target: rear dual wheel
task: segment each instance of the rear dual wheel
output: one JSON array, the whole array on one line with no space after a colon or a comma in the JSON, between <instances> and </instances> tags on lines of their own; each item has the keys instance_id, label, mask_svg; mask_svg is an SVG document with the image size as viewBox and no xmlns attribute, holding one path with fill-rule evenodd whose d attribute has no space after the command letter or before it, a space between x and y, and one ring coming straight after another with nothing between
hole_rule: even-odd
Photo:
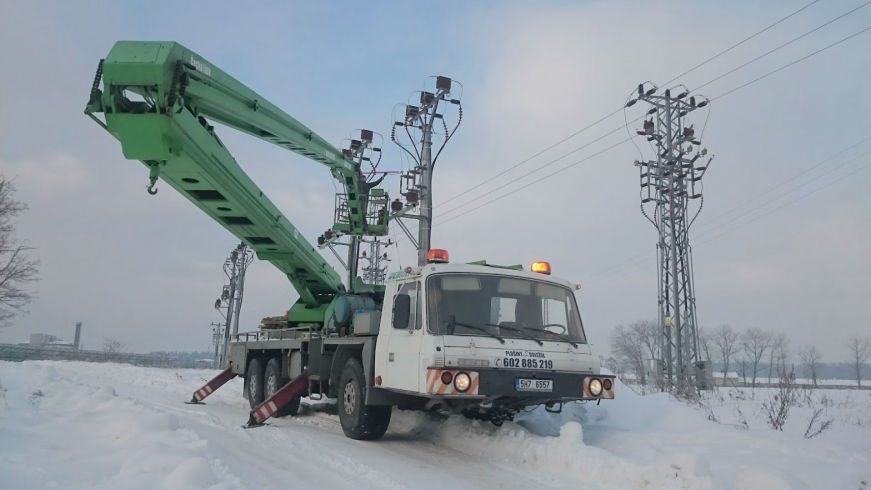
<instances>
[{"instance_id":1,"label":"rear dual wheel","mask_svg":"<svg viewBox=\"0 0 871 490\"><path fill-rule=\"evenodd\" d=\"M266 366L264 380L264 399L269 397L285 385L289 380L285 378L281 375L281 361L277 358L271 358ZM293 398L291 401L276 412L275 416L279 417L298 414L301 400L301 395Z\"/></svg>"},{"instance_id":2,"label":"rear dual wheel","mask_svg":"<svg viewBox=\"0 0 871 490\"><path fill-rule=\"evenodd\" d=\"M254 358L249 362L245 382L245 392L252 410L253 410L286 384L288 380L281 376L281 361L277 358L271 358L265 364L263 359ZM277 412L274 416L296 415L299 411L301 395L294 398Z\"/></svg>"}]
</instances>

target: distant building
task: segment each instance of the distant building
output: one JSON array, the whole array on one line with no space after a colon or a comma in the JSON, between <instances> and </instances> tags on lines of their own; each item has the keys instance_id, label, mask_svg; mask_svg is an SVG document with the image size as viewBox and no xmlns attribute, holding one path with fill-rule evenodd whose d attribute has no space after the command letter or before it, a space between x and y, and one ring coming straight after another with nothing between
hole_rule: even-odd
<instances>
[{"instance_id":1,"label":"distant building","mask_svg":"<svg viewBox=\"0 0 871 490\"><path fill-rule=\"evenodd\" d=\"M74 345L59 338L53 335L41 333L30 334L30 339L29 346L33 347L68 350L74 350Z\"/></svg>"}]
</instances>

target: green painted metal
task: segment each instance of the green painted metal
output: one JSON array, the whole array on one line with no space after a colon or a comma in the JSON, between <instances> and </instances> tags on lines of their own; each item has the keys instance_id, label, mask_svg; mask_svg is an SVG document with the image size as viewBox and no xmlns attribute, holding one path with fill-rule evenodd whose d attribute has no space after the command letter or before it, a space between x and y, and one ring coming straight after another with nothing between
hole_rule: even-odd
<instances>
[{"instance_id":1,"label":"green painted metal","mask_svg":"<svg viewBox=\"0 0 871 490\"><path fill-rule=\"evenodd\" d=\"M323 321L324 308L344 288L340 277L252 181L225 148L209 123L213 120L300 154L327 166L345 188L348 205L347 219L342 231L358 235L383 235L387 229L387 217L366 220L370 189L356 164L308 128L241 83L178 43L119 41L101 62L85 112L119 140L126 159L142 161L148 168L153 182L160 177L216 221L256 251L258 258L269 261L285 273L300 295L300 302L291 309L299 321ZM105 122L95 117L102 112ZM98 87L102 75L103 90Z\"/></svg>"}]
</instances>

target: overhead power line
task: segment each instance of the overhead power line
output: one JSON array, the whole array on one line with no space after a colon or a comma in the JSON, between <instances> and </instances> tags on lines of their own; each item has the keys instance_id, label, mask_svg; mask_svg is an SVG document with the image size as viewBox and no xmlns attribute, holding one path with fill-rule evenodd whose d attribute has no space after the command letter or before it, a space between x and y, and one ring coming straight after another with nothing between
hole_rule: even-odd
<instances>
[{"instance_id":1,"label":"overhead power line","mask_svg":"<svg viewBox=\"0 0 871 490\"><path fill-rule=\"evenodd\" d=\"M838 157L864 143L871 140L871 136L867 136L858 142L819 162L801 171L758 194L736 206L726 211L715 216L709 220L699 224L699 228L703 229L714 225L719 220L731 214L736 211L754 204L762 198L768 195L773 191L778 189L791 182L834 160ZM838 168L871 152L871 149L857 156L847 160L835 167ZM806 184L798 184L801 186Z\"/></svg>"},{"instance_id":2,"label":"overhead power line","mask_svg":"<svg viewBox=\"0 0 871 490\"><path fill-rule=\"evenodd\" d=\"M826 22L789 40L742 64L702 84L695 89L698 90L715 82L775 52L800 40L849 15L871 4L871 0L869 0L864 3Z\"/></svg>"},{"instance_id":3,"label":"overhead power line","mask_svg":"<svg viewBox=\"0 0 871 490\"><path fill-rule=\"evenodd\" d=\"M823 190L843 181L848 178L864 170L871 168L871 160L865 165L858 167L847 173L837 178L781 204L751 218L735 226L726 229L715 235L709 236L705 239L697 242L697 245L712 242L724 236L796 203L806 199ZM620 277L636 272L648 267L647 263L655 259L655 253L652 251L644 254L637 259L628 261L614 265L605 270L590 275L589 278L598 277L602 277L607 275L613 278ZM612 271L616 271L621 269L625 269L621 274L611 274Z\"/></svg>"},{"instance_id":4,"label":"overhead power line","mask_svg":"<svg viewBox=\"0 0 871 490\"><path fill-rule=\"evenodd\" d=\"M581 146L574 149L531 170L493 189L482 195L443 211L440 213L442 217L452 212L465 207L472 203L484 198L491 194L496 192L539 171L556 163L571 155L596 143L615 133L619 132L624 127L620 126L597 137ZM586 157L583 161L589 160Z\"/></svg>"},{"instance_id":5,"label":"overhead power line","mask_svg":"<svg viewBox=\"0 0 871 490\"><path fill-rule=\"evenodd\" d=\"M860 35L871 30L870 26L838 40L808 54L770 71L747 82L711 98L711 101L717 100L732 94L737 91L760 81L785 69L795 65ZM535 180L525 185L475 207L467 210L460 214L444 219L436 224L436 226L452 221L460 216L464 216L489 204L544 180L568 168L588 160L594 156L600 155L606 151L601 151L581 160L562 168L557 172ZM470 203L485 198L495 191L490 191L462 205L453 207L450 211L455 211L462 208ZM594 140L596 142L604 137L624 128L624 126L620 126ZM606 150L615 148L631 139L627 138L618 144L610 146ZM500 189L521 179L517 178L499 188ZM535 171L523 175L528 176Z\"/></svg>"},{"instance_id":6,"label":"overhead power line","mask_svg":"<svg viewBox=\"0 0 871 490\"><path fill-rule=\"evenodd\" d=\"M666 82L662 85L667 85L675 81L719 57L733 50L739 46L776 26L801 12L819 2L821 0L815 0L794 11L782 18L747 37L725 49L710 57L700 63L685 71Z\"/></svg>"},{"instance_id":7,"label":"overhead power line","mask_svg":"<svg viewBox=\"0 0 871 490\"><path fill-rule=\"evenodd\" d=\"M464 213L439 221L433 226L438 226L454 220L474 211L511 195L525 188L529 187L582 163L607 152L630 141L628 137L584 158L563 167L538 179L532 181L520 188L508 192L483 203L473 208L468 210Z\"/></svg>"},{"instance_id":8,"label":"overhead power line","mask_svg":"<svg viewBox=\"0 0 871 490\"><path fill-rule=\"evenodd\" d=\"M792 205L811 196L816 193L848 178L865 169L871 168L871 161L864 165L855 169L848 173L843 175L838 178L808 192L807 193L789 201L771 209L764 213L756 216L742 223L723 232L708 238L699 243L707 243L715 240L730 232L745 226L782 209L787 206Z\"/></svg>"},{"instance_id":9,"label":"overhead power line","mask_svg":"<svg viewBox=\"0 0 871 490\"><path fill-rule=\"evenodd\" d=\"M768 72L745 83L726 92L722 93L711 99L712 101L729 95L735 92L783 70L808 59L831 48L841 44L870 30L871 30L871 25L861 30L832 43L809 54L795 60L774 70Z\"/></svg>"},{"instance_id":10,"label":"overhead power line","mask_svg":"<svg viewBox=\"0 0 871 490\"><path fill-rule=\"evenodd\" d=\"M581 134L610 118L618 114L623 110L622 106L601 117L595 121L581 128L552 144L494 175L439 203L439 206L463 196L480 187L487 184L552 149ZM749 41L819 2L821 0L814 0L807 4L739 41L681 73L664 84L666 85L692 72Z\"/></svg>"},{"instance_id":11,"label":"overhead power line","mask_svg":"<svg viewBox=\"0 0 871 490\"><path fill-rule=\"evenodd\" d=\"M723 224L718 222L733 212L750 204L804 175L834 160L848 151L871 140L871 136L868 136L848 146L826 158L781 181L726 212L715 216L710 220L699 225L705 227L717 226L700 233L696 236L703 237L710 237L697 243L707 243L725 234L721 233L711 237L711 233L718 231L727 225L758 212L763 207L787 196L815 182L813 181L798 183L778 195L773 199L763 202L751 209L739 214ZM645 251L633 255L615 264L611 265L592 273L589 277L600 277L628 267L630 272L636 270L639 265L645 264L656 257L653 251ZM811 195L868 167L864 166L847 173L828 183L796 198L792 199L753 217L735 227L729 228L728 232L733 231L772 213L788 205L806 198ZM843 167L847 164L868 156L871 150L867 150L837 164L832 168L827 170L823 176Z\"/></svg>"}]
</instances>

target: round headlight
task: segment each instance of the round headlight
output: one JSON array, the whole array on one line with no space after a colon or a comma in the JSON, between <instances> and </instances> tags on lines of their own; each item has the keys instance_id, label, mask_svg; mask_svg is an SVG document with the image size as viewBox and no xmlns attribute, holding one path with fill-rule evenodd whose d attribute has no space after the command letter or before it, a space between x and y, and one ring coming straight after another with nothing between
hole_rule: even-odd
<instances>
[{"instance_id":1,"label":"round headlight","mask_svg":"<svg viewBox=\"0 0 871 490\"><path fill-rule=\"evenodd\" d=\"M590 391L593 396L599 396L602 392L603 388L602 383L598 378L594 378L589 382L589 387Z\"/></svg>"},{"instance_id":2,"label":"round headlight","mask_svg":"<svg viewBox=\"0 0 871 490\"><path fill-rule=\"evenodd\" d=\"M612 380L608 378L607 378L603 380L603 385L605 390L611 390L613 385Z\"/></svg>"},{"instance_id":3,"label":"round headlight","mask_svg":"<svg viewBox=\"0 0 871 490\"><path fill-rule=\"evenodd\" d=\"M471 384L471 378L466 372L462 372L457 374L454 378L454 386L458 391L463 392L467 391Z\"/></svg>"}]
</instances>

